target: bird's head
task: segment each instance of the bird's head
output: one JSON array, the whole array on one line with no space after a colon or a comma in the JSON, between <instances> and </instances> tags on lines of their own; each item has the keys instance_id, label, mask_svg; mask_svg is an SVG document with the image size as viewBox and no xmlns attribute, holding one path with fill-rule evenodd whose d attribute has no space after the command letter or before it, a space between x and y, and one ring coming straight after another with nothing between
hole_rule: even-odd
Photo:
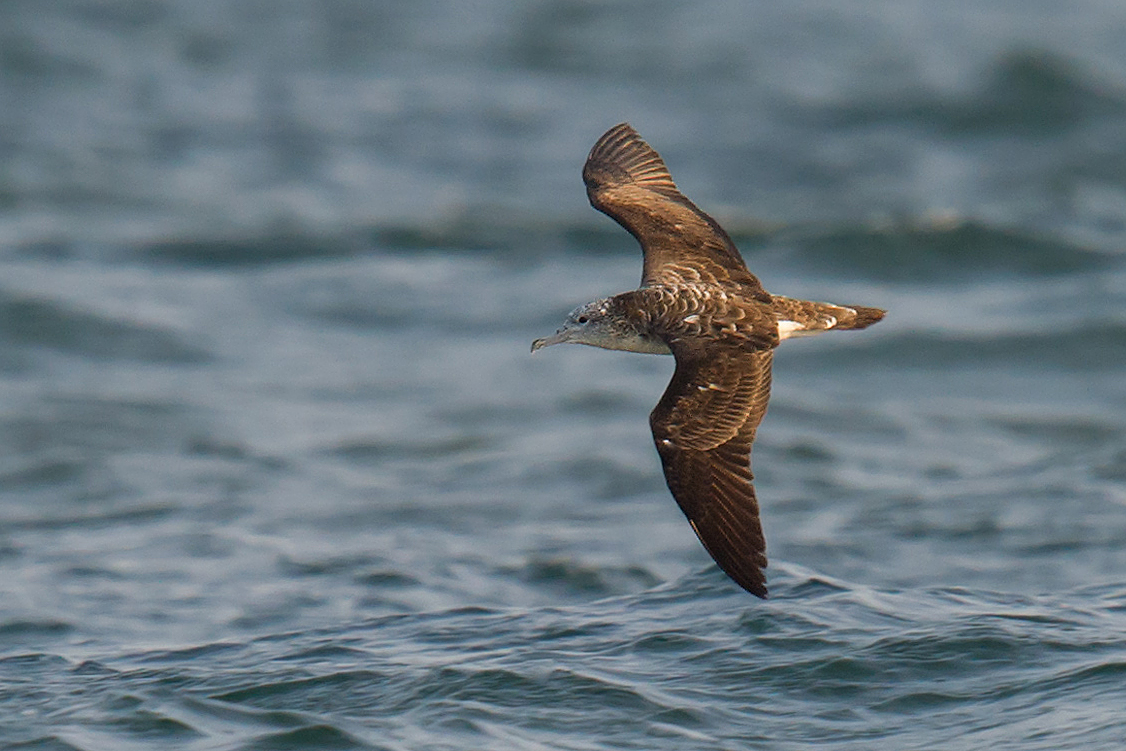
<instances>
[{"instance_id":1,"label":"bird's head","mask_svg":"<svg viewBox=\"0 0 1126 751\"><path fill-rule=\"evenodd\" d=\"M545 347L563 343L576 343L604 347L619 335L620 322L609 314L609 299L599 299L580 306L569 313L562 326L553 335L535 340L532 344L532 352Z\"/></svg>"},{"instance_id":2,"label":"bird's head","mask_svg":"<svg viewBox=\"0 0 1126 751\"><path fill-rule=\"evenodd\" d=\"M618 308L613 298L603 298L579 306L569 313L563 325L553 335L535 340L532 344L531 351L562 343L572 343L589 345L606 349L659 354L670 354L669 349L663 341L648 336L639 330Z\"/></svg>"}]
</instances>

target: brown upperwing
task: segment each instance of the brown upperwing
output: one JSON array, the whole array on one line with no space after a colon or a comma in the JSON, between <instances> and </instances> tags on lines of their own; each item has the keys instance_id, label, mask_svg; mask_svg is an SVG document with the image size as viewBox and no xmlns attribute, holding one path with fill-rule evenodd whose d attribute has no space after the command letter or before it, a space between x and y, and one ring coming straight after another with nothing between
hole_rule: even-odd
<instances>
[{"instance_id":1,"label":"brown upperwing","mask_svg":"<svg viewBox=\"0 0 1126 751\"><path fill-rule=\"evenodd\" d=\"M676 371L667 389L649 419L669 489L706 549L723 571L745 590L765 599L767 592L763 569L768 565L750 464L751 447L757 428L768 406L773 349L748 350L742 347L726 348L718 358L714 349L706 354L698 343L679 340L670 345L676 358Z\"/></svg>"},{"instance_id":2,"label":"brown upperwing","mask_svg":"<svg viewBox=\"0 0 1126 751\"><path fill-rule=\"evenodd\" d=\"M583 176L591 206L613 218L640 242L644 255L642 284L675 283L698 273L704 281L724 282L730 280L742 286L744 295L765 301L771 300L757 278L747 270L737 248L723 229L679 191L659 154L648 145L628 123L622 123L610 129L594 145L584 166Z\"/></svg>"}]
</instances>

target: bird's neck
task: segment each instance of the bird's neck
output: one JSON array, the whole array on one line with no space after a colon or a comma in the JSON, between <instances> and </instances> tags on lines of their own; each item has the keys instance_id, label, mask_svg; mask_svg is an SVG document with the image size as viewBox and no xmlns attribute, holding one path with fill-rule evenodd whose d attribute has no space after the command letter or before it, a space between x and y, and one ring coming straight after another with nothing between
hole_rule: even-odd
<instances>
[{"instance_id":1,"label":"bird's neck","mask_svg":"<svg viewBox=\"0 0 1126 751\"><path fill-rule=\"evenodd\" d=\"M595 345L608 349L646 354L657 354L666 355L673 354L664 340L654 332L651 325L652 319L650 312L646 307L647 300L643 290L635 290L616 295L609 300L610 312L619 323L615 328L614 335Z\"/></svg>"}]
</instances>

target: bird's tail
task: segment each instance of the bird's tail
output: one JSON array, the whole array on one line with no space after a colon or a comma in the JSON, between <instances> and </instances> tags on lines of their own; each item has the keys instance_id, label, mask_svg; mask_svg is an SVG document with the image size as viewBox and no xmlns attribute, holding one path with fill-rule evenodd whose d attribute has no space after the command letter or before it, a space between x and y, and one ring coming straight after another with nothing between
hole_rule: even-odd
<instances>
[{"instance_id":1,"label":"bird's tail","mask_svg":"<svg viewBox=\"0 0 1126 751\"><path fill-rule=\"evenodd\" d=\"M779 296L773 296L773 305L775 317L778 322L780 335L783 339L795 336L810 336L830 330L840 330L863 329L881 320L885 314L884 310L876 308L860 306L846 306L801 300Z\"/></svg>"},{"instance_id":2,"label":"bird's tail","mask_svg":"<svg viewBox=\"0 0 1126 751\"><path fill-rule=\"evenodd\" d=\"M831 329L863 329L881 320L886 314L885 310L871 307L857 306L838 306L842 313L837 322Z\"/></svg>"}]
</instances>

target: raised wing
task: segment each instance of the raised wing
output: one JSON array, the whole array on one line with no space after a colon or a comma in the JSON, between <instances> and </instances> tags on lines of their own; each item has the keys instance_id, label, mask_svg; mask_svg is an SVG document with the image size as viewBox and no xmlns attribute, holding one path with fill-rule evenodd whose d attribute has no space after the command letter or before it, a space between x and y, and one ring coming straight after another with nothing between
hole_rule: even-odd
<instances>
[{"instance_id":1,"label":"raised wing","mask_svg":"<svg viewBox=\"0 0 1126 751\"><path fill-rule=\"evenodd\" d=\"M771 381L772 350L730 349L721 357L706 357L697 344L680 341L670 345L677 360L675 375L649 419L669 489L706 549L723 571L745 590L765 599L767 592L763 569L768 565L750 463L751 446L758 426L766 411Z\"/></svg>"},{"instance_id":2,"label":"raised wing","mask_svg":"<svg viewBox=\"0 0 1126 751\"><path fill-rule=\"evenodd\" d=\"M769 302L769 297L756 277L748 271L734 243L720 226L679 191L662 159L628 123L622 123L608 130L593 147L584 166L583 177L592 206L613 218L640 242L644 255L642 285L691 281L696 277L718 283L730 280L744 286L743 293Z\"/></svg>"}]
</instances>

